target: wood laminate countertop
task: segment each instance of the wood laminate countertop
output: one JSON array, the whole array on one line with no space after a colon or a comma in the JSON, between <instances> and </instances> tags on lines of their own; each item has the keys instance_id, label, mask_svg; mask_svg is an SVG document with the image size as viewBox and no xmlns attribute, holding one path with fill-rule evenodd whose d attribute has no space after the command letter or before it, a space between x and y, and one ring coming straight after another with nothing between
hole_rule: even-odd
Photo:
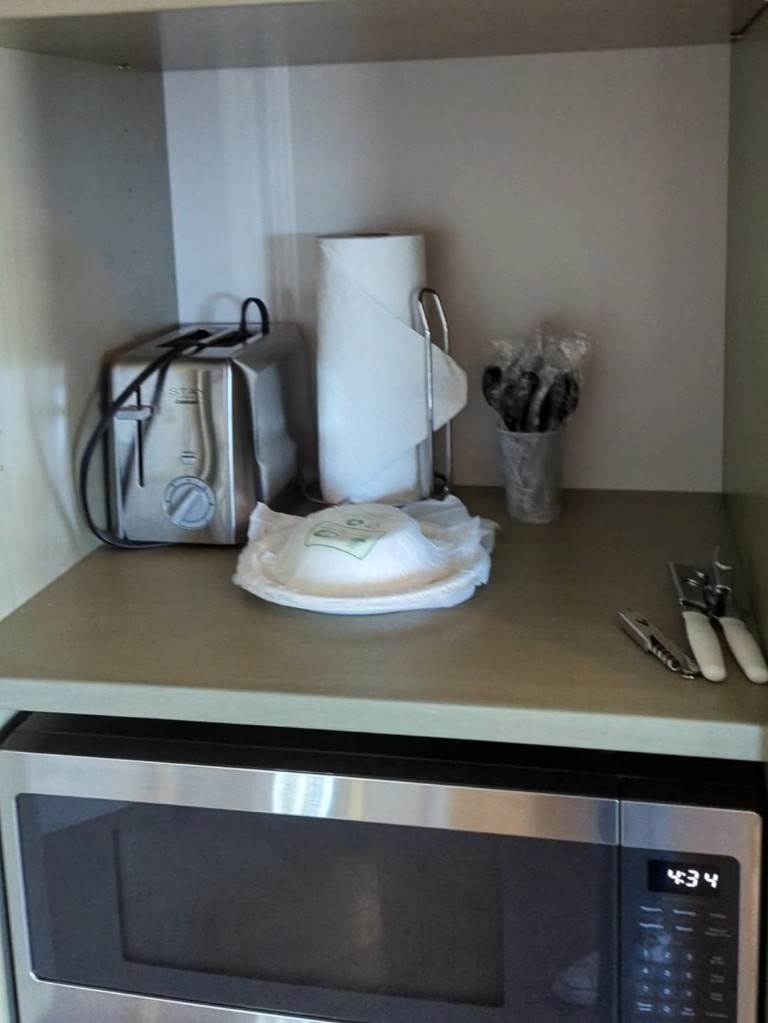
<instances>
[{"instance_id":1,"label":"wood laminate countertop","mask_svg":"<svg viewBox=\"0 0 768 1023\"><path fill-rule=\"evenodd\" d=\"M768 688L750 684L731 660L725 684L681 680L633 644L615 624L618 609L640 610L681 643L684 637L666 564L669 559L706 564L716 543L730 542L720 495L570 491L561 521L544 527L511 523L504 511L501 493L489 487L458 490L470 510L500 523L490 583L459 608L369 616L333 616L284 608L261 601L231 584L237 553L234 549L178 547L146 552L96 551L0 624L0 706L11 709L362 731L761 760L768 760Z\"/></svg>"}]
</instances>

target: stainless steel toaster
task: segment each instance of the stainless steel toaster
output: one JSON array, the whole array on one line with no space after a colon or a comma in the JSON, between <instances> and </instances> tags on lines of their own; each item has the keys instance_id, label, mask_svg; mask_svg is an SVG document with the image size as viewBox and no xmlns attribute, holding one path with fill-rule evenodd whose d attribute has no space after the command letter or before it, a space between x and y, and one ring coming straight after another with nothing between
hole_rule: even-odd
<instances>
[{"instance_id":1,"label":"stainless steel toaster","mask_svg":"<svg viewBox=\"0 0 768 1023\"><path fill-rule=\"evenodd\" d=\"M113 401L165 351L184 348L184 352L141 382L113 415L108 444L111 528L120 540L153 543L235 544L245 541L249 514L259 500L274 506L298 483L301 465L297 446L306 427L307 398L303 346L296 326L274 323L268 333L243 337L234 325L194 324L163 335L120 353L107 369L108 401Z\"/></svg>"}]
</instances>

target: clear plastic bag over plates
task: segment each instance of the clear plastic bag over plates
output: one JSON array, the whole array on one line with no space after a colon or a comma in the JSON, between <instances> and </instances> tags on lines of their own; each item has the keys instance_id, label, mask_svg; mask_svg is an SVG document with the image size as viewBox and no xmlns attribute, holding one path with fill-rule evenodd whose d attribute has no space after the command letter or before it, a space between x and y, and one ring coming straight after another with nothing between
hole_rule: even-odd
<instances>
[{"instance_id":1,"label":"clear plastic bag over plates","mask_svg":"<svg viewBox=\"0 0 768 1023\"><path fill-rule=\"evenodd\" d=\"M273 511L260 503L251 515L248 543L240 555L233 582L257 596L285 606L335 614L371 614L454 606L471 598L477 586L488 582L495 523L471 516L457 497L450 495L442 500L424 500L400 508L379 504L349 504L326 508L303 518Z\"/></svg>"}]
</instances>

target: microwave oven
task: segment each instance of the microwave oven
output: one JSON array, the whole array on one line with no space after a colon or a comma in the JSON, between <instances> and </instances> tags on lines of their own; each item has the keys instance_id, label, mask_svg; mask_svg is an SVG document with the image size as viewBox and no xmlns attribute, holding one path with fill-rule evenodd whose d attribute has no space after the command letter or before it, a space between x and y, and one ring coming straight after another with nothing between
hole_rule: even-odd
<instances>
[{"instance_id":1,"label":"microwave oven","mask_svg":"<svg viewBox=\"0 0 768 1023\"><path fill-rule=\"evenodd\" d=\"M0 749L0 813L6 894L19 1023L449 1023L758 1023L763 790L759 765L508 745L34 714L6 737Z\"/></svg>"}]
</instances>

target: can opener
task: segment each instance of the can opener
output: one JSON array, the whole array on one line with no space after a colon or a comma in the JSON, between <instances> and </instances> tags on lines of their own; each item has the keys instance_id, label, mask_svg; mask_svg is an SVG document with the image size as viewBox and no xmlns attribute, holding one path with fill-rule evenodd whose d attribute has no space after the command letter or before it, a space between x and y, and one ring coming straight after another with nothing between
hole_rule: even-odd
<instances>
[{"instance_id":1,"label":"can opener","mask_svg":"<svg viewBox=\"0 0 768 1023\"><path fill-rule=\"evenodd\" d=\"M623 611L618 614L619 625L643 650L655 657L670 670L690 680L701 673L697 662L644 616L634 611Z\"/></svg>"},{"instance_id":2,"label":"can opener","mask_svg":"<svg viewBox=\"0 0 768 1023\"><path fill-rule=\"evenodd\" d=\"M712 623L717 621L736 660L747 678L758 685L768 683L768 667L757 642L746 626L732 596L733 567L722 562L716 548L710 569L670 562L669 566L684 620L689 644L705 678L719 683L727 677L722 650Z\"/></svg>"}]
</instances>

